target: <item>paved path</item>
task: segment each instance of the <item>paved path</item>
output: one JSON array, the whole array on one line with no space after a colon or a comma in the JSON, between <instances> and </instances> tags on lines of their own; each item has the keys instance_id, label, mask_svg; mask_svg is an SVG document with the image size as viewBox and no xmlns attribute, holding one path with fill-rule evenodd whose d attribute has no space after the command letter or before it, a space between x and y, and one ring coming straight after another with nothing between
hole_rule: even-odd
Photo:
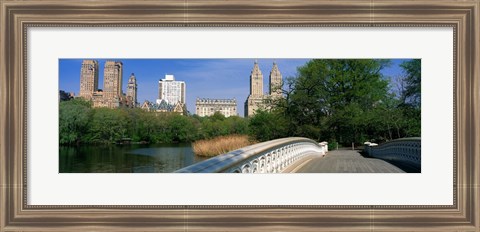
<instances>
[{"instance_id":1,"label":"paved path","mask_svg":"<svg viewBox=\"0 0 480 232\"><path fill-rule=\"evenodd\" d=\"M297 166L291 169L292 172L303 173L404 173L404 171L397 167L385 161L379 159L363 157L358 151L348 150L336 150L332 151L329 151L325 157L314 157L304 160L304 162L299 162Z\"/></svg>"}]
</instances>

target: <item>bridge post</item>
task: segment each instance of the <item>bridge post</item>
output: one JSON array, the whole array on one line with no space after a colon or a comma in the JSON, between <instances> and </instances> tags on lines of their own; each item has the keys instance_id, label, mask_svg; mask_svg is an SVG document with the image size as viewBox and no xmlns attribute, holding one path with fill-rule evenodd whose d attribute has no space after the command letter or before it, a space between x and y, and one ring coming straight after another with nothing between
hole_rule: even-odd
<instances>
[{"instance_id":1,"label":"bridge post","mask_svg":"<svg viewBox=\"0 0 480 232\"><path fill-rule=\"evenodd\" d=\"M328 153L328 142L324 141L322 142L319 143L319 144L321 148L322 154L323 156L326 155L327 151Z\"/></svg>"}]
</instances>

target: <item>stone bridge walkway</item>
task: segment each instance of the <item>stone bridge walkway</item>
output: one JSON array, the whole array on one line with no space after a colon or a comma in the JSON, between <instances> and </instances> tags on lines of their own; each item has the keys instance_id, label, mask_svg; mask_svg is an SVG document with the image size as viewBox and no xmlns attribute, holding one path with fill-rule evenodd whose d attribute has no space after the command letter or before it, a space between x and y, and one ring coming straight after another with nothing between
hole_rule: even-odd
<instances>
[{"instance_id":1,"label":"stone bridge walkway","mask_svg":"<svg viewBox=\"0 0 480 232\"><path fill-rule=\"evenodd\" d=\"M385 161L379 159L363 157L358 151L350 150L334 150L328 152L326 156L320 157L310 156L310 158L306 158L286 170L286 172L307 173L404 173L403 170Z\"/></svg>"}]
</instances>

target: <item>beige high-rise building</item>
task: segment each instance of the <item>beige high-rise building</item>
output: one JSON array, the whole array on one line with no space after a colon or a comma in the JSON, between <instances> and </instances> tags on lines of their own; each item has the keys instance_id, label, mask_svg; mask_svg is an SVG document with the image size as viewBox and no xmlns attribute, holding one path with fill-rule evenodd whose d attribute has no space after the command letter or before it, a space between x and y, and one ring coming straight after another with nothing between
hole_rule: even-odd
<instances>
[{"instance_id":1,"label":"beige high-rise building","mask_svg":"<svg viewBox=\"0 0 480 232\"><path fill-rule=\"evenodd\" d=\"M269 87L270 91L269 92L270 96L274 97L281 97L282 95L282 84L283 86L282 76L280 72L276 63L277 62L273 62L273 66L269 76Z\"/></svg>"},{"instance_id":2,"label":"beige high-rise building","mask_svg":"<svg viewBox=\"0 0 480 232\"><path fill-rule=\"evenodd\" d=\"M137 89L136 78L134 74L135 73L132 73L128 80L126 98L127 96L127 102L130 107L136 107L138 103L137 102Z\"/></svg>"},{"instance_id":3,"label":"beige high-rise building","mask_svg":"<svg viewBox=\"0 0 480 232\"><path fill-rule=\"evenodd\" d=\"M269 76L269 94L265 95L263 92L263 75L256 60L250 76L250 94L245 102L245 109L244 116L247 117L254 115L258 109L268 110L270 107L270 103L273 98L277 98L282 96L282 92L281 88L282 84L282 76L280 72L276 63L274 61L272 69Z\"/></svg>"},{"instance_id":4,"label":"beige high-rise building","mask_svg":"<svg viewBox=\"0 0 480 232\"><path fill-rule=\"evenodd\" d=\"M263 75L258 65L258 63L259 62L255 61L254 66L251 72L250 79L250 96L258 97L263 96Z\"/></svg>"},{"instance_id":5,"label":"beige high-rise building","mask_svg":"<svg viewBox=\"0 0 480 232\"><path fill-rule=\"evenodd\" d=\"M225 117L236 116L237 116L237 103L235 98L233 99L217 99L201 98L197 98L196 101L196 114L201 117L214 115L215 112L219 112L225 116Z\"/></svg>"},{"instance_id":6,"label":"beige high-rise building","mask_svg":"<svg viewBox=\"0 0 480 232\"><path fill-rule=\"evenodd\" d=\"M122 62L110 61L106 61L104 69L104 85L103 89L104 97L108 99L115 99L115 98L119 99L123 96L122 89L123 67L123 66Z\"/></svg>"},{"instance_id":7,"label":"beige high-rise building","mask_svg":"<svg viewBox=\"0 0 480 232\"><path fill-rule=\"evenodd\" d=\"M115 108L119 107L124 104L124 96L122 90L123 66L122 62L112 61L106 61L104 68L104 79L103 92L95 94L98 96L94 99L93 103L94 107L102 107Z\"/></svg>"},{"instance_id":8,"label":"beige high-rise building","mask_svg":"<svg viewBox=\"0 0 480 232\"><path fill-rule=\"evenodd\" d=\"M253 69L252 70L250 76L250 93L245 103L245 110L244 114L246 118L247 117L253 115L257 109L261 108L264 104L263 83L263 75L258 65L258 64L257 60L255 60Z\"/></svg>"},{"instance_id":9,"label":"beige high-rise building","mask_svg":"<svg viewBox=\"0 0 480 232\"><path fill-rule=\"evenodd\" d=\"M99 76L98 62L95 60L83 60L81 69L80 80L80 91L79 95L84 98L88 100L92 99L92 97L95 91L97 91L98 87L98 74Z\"/></svg>"}]
</instances>

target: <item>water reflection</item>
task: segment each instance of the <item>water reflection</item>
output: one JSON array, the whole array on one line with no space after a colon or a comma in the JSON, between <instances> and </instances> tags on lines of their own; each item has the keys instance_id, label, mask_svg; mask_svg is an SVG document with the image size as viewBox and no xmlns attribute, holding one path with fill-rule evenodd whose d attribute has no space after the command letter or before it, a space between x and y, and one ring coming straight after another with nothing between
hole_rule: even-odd
<instances>
[{"instance_id":1,"label":"water reflection","mask_svg":"<svg viewBox=\"0 0 480 232\"><path fill-rule=\"evenodd\" d=\"M163 144L161 145L112 145L64 146L60 146L59 153L59 172L64 173L156 173L172 172L179 169L200 161L205 159L194 155L190 144Z\"/></svg>"}]
</instances>

